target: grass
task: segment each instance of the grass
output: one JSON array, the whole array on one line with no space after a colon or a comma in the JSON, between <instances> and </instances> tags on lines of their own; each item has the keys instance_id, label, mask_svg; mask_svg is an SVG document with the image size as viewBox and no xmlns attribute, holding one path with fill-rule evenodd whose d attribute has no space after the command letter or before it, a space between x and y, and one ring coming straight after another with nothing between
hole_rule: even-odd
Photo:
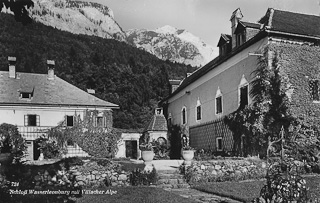
<instances>
[{"instance_id":1,"label":"grass","mask_svg":"<svg viewBox=\"0 0 320 203\"><path fill-rule=\"evenodd\" d=\"M260 191L266 182L265 180L252 180L254 181L240 182L215 182L198 185L193 188L209 193L231 198L237 200L245 202L251 202L255 198L259 197ZM305 177L309 191L310 199L315 200L320 200L320 176L307 176Z\"/></svg>"},{"instance_id":2,"label":"grass","mask_svg":"<svg viewBox=\"0 0 320 203\"><path fill-rule=\"evenodd\" d=\"M114 188L109 189L117 192L117 194L109 195L84 195L83 197L76 199L76 203L85 203L89 202L100 203L111 203L115 202L120 203L142 202L149 203L147 202L154 203L178 203L182 202L187 203L192 203L195 201L180 196L164 190L160 188L150 187L117 187L119 188L114 187Z\"/></svg>"}]
</instances>

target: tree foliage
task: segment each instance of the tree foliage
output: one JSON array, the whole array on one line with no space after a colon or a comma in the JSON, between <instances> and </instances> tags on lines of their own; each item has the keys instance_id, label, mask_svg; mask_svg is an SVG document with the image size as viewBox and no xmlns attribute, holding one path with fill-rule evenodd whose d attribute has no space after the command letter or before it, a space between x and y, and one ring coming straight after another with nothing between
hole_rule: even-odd
<instances>
[{"instance_id":1,"label":"tree foliage","mask_svg":"<svg viewBox=\"0 0 320 203\"><path fill-rule=\"evenodd\" d=\"M16 126L9 124L4 123L0 125L0 153L10 153L9 162L20 162L20 161L24 156L24 152L25 152L27 148L25 140L23 139Z\"/></svg>"},{"instance_id":2,"label":"tree foliage","mask_svg":"<svg viewBox=\"0 0 320 203\"><path fill-rule=\"evenodd\" d=\"M187 73L196 70L193 67L161 60L146 52L119 41L97 37L84 35L77 35L62 31L34 22L25 26L16 22L9 14L0 14L0 70L8 70L7 63L7 55L13 55L17 57L16 70L22 72L43 73L47 73L46 59L50 59L55 60L55 74L70 83L86 91L88 89L95 89L97 97L119 105L121 110L114 110L114 126L118 128L143 128L148 122L158 101L169 95L169 78L182 79Z\"/></svg>"},{"instance_id":3,"label":"tree foliage","mask_svg":"<svg viewBox=\"0 0 320 203\"><path fill-rule=\"evenodd\" d=\"M66 153L67 144L68 142L77 144L80 148L92 156L102 158L110 157L114 157L118 150L118 142L120 138L120 132L113 128L107 128L100 126L96 126L94 120L98 114L98 110L91 111L87 109L82 120L79 115L75 115L74 126L70 127L65 127L65 123L61 122L58 126L53 128L49 130L48 135L49 140L53 140L57 149L62 153ZM51 148L53 142L49 142ZM112 112L104 112L104 114L110 113ZM48 147L48 144L44 145ZM54 153L58 155L60 154Z\"/></svg>"},{"instance_id":4,"label":"tree foliage","mask_svg":"<svg viewBox=\"0 0 320 203\"><path fill-rule=\"evenodd\" d=\"M286 77L278 62L278 57L276 52L271 59L267 48L264 54L258 60L258 68L252 73L255 78L251 83L251 87L250 94L253 99L253 103L243 109L241 107L227 117L226 120L234 134L234 150L239 155L241 152L241 136L245 134L245 153L244 155L260 153L260 155L266 155L267 142L269 137L273 140L278 139L278 133L283 126L287 129L294 120L288 108L288 99L286 93L287 82Z\"/></svg>"},{"instance_id":5,"label":"tree foliage","mask_svg":"<svg viewBox=\"0 0 320 203\"><path fill-rule=\"evenodd\" d=\"M3 7L4 7L11 10L14 14L15 20L24 24L28 24L32 22L32 20L30 16L29 17L29 13L26 9L34 6L34 4L32 0L1 0L0 3L0 11L1 11Z\"/></svg>"}]
</instances>

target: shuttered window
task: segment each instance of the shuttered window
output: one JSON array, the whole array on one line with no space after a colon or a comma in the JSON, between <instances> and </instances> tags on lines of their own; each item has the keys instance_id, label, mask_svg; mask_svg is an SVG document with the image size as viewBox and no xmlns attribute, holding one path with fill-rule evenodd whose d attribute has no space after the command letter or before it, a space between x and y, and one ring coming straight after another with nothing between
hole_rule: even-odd
<instances>
[{"instance_id":1,"label":"shuttered window","mask_svg":"<svg viewBox=\"0 0 320 203\"><path fill-rule=\"evenodd\" d=\"M24 118L24 125L27 126L40 126L40 116L35 114L27 114L29 115L25 115Z\"/></svg>"}]
</instances>

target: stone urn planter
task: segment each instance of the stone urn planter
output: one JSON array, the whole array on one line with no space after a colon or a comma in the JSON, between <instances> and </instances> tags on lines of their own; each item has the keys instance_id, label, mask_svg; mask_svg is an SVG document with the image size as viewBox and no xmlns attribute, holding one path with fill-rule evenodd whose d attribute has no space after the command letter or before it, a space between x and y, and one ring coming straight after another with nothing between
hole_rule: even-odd
<instances>
[{"instance_id":1,"label":"stone urn planter","mask_svg":"<svg viewBox=\"0 0 320 203\"><path fill-rule=\"evenodd\" d=\"M141 154L143 161L144 159L145 165L151 164L152 161L155 155L153 151L141 151Z\"/></svg>"},{"instance_id":2,"label":"stone urn planter","mask_svg":"<svg viewBox=\"0 0 320 203\"><path fill-rule=\"evenodd\" d=\"M184 165L191 165L191 162L194 157L194 150L189 150L191 149L185 150L183 148L182 152L182 156L184 160Z\"/></svg>"}]
</instances>

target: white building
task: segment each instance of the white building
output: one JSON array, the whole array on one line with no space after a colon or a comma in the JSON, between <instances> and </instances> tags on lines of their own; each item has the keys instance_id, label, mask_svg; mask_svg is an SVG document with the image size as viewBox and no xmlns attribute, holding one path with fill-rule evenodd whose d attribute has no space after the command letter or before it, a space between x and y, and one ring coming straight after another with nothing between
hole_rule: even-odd
<instances>
[{"instance_id":1,"label":"white building","mask_svg":"<svg viewBox=\"0 0 320 203\"><path fill-rule=\"evenodd\" d=\"M27 141L28 149L28 160L38 159L39 153L34 141L46 132L50 128L62 123L66 126L73 126L75 116L80 116L82 120L86 111L96 110L99 111L98 116L95 117L95 125L107 128L112 128L112 113L106 113L118 108L118 105L102 100L74 86L54 75L54 61L48 60L48 74L44 74L24 73L16 72L15 65L16 57L8 57L9 63L9 71L0 71L0 123L6 123L16 125L19 131ZM77 145L73 144L68 147L68 154L65 156L87 156L87 153L83 152Z\"/></svg>"}]
</instances>

